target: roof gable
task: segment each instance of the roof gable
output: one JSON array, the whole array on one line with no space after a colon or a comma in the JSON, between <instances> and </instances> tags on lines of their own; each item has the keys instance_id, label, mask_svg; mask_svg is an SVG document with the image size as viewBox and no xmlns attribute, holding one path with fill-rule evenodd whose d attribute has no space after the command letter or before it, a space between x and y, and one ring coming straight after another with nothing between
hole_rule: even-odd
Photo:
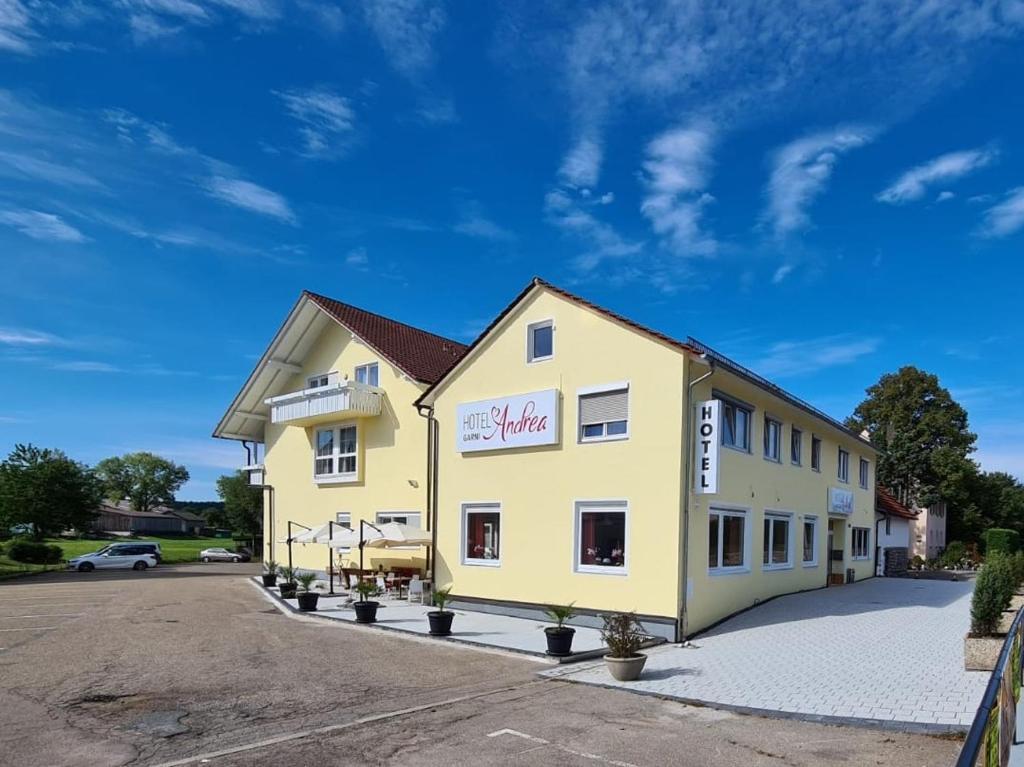
<instances>
[{"instance_id":1,"label":"roof gable","mask_svg":"<svg viewBox=\"0 0 1024 767\"><path fill-rule=\"evenodd\" d=\"M908 519L916 519L918 514L911 510L901 503L892 495L882 487L876 487L876 511L883 514L900 517Z\"/></svg>"}]
</instances>

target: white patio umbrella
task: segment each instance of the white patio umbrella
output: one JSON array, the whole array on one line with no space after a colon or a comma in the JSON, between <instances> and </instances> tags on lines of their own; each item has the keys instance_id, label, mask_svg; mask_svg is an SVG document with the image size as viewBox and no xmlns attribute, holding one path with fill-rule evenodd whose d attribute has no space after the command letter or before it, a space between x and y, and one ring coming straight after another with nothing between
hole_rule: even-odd
<instances>
[{"instance_id":1,"label":"white patio umbrella","mask_svg":"<svg viewBox=\"0 0 1024 767\"><path fill-rule=\"evenodd\" d=\"M374 548L385 548L420 545L430 545L432 541L431 533L410 525L394 522L380 524L371 534L364 536L366 546Z\"/></svg>"}]
</instances>

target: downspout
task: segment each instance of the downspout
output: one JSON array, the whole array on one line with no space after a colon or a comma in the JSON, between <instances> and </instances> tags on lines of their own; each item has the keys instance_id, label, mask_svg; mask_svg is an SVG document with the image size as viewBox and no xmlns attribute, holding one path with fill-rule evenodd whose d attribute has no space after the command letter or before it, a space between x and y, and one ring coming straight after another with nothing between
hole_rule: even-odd
<instances>
[{"instance_id":1,"label":"downspout","mask_svg":"<svg viewBox=\"0 0 1024 767\"><path fill-rule=\"evenodd\" d=\"M871 577L877 577L878 575L879 556L881 548L879 542L879 523L887 519L889 515L885 514L881 519L877 519L875 523L875 536L874 540L875 544L874 559L874 569Z\"/></svg>"},{"instance_id":2,"label":"downspout","mask_svg":"<svg viewBox=\"0 0 1024 767\"><path fill-rule=\"evenodd\" d=\"M438 486L437 478L438 470L437 439L438 425L434 415L434 406L417 406L418 414L427 420L427 458L426 506L427 528L431 533L431 544L427 560L427 570L431 572L431 578L436 565Z\"/></svg>"},{"instance_id":3,"label":"downspout","mask_svg":"<svg viewBox=\"0 0 1024 767\"><path fill-rule=\"evenodd\" d=\"M691 487L691 467L693 440L692 425L694 420L692 416L692 392L694 387L711 376L715 371L714 360L701 353L699 360L709 366L709 371L696 379L687 383L685 394L685 405L683 415L684 461L684 474L682 478L682 542L680 584L680 605L677 641L684 642L688 633L688 601L687 597L688 583L689 519ZM694 358L688 358L691 362Z\"/></svg>"}]
</instances>

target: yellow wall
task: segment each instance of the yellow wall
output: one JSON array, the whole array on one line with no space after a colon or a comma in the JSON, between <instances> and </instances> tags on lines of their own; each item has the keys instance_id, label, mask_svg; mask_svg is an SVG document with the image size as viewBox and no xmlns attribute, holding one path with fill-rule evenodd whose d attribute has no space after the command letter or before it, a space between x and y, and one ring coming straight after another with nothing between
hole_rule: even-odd
<instances>
[{"instance_id":1,"label":"yellow wall","mask_svg":"<svg viewBox=\"0 0 1024 767\"><path fill-rule=\"evenodd\" d=\"M506 329L486 342L472 361L437 392L435 414L440 425L438 554L437 583L462 596L532 603L576 603L578 607L608 610L634 610L640 613L674 618L677 605L682 411L681 386L684 357L679 351L654 342L550 293L536 292L515 310ZM554 388L561 390L560 445L460 455L456 449L456 407L460 403ZM574 572L574 502L581 499L628 500L627 575ZM580 444L576 437L578 388L629 381L630 438L624 441ZM502 504L500 568L461 564L462 503L496 500ZM526 324L554 319L554 359L526 364Z\"/></svg>"},{"instance_id":2,"label":"yellow wall","mask_svg":"<svg viewBox=\"0 0 1024 767\"><path fill-rule=\"evenodd\" d=\"M677 350L542 289L532 292L477 352L432 395L440 428L438 555L437 582L460 596L534 604L575 602L578 607L603 611L630 610L675 621L680 610L683 426L686 368L693 380L708 370ZM827 572L828 486L844 487L854 492L854 514L843 522L845 535L836 541L847 553L837 572L853 566L859 580L873 572L874 535L873 522L874 455L861 442L735 376L718 369L711 379L694 387L694 403L720 390L754 406L750 454L721 447L719 493L713 496L691 495L689 558L688 633L692 633L770 596L824 586ZM553 388L561 391L561 442L556 446L461 454L456 448L456 408L462 403ZM627 574L575 572L575 500L628 500ZM577 389L620 381L630 382L630 439L615 442L580 443L577 438ZM708 569L708 507L715 503L748 510L748 572L713 576ZM462 563L462 505L468 502L501 503L501 566L489 567ZM791 568L771 570L761 568L764 510L792 512L790 531ZM530 365L526 361L526 325L545 319L554 319L554 359ZM765 410L783 422L780 464L763 459L763 421ZM817 515L817 566L805 568L801 561L803 515ZM868 559L853 561L850 557L850 525L871 528ZM795 422L803 431L803 467L790 465L790 426ZM837 445L840 441L850 452L850 482L844 485L837 480ZM810 469L811 434L823 438L821 473ZM871 460L869 490L858 488L859 456Z\"/></svg>"},{"instance_id":3,"label":"yellow wall","mask_svg":"<svg viewBox=\"0 0 1024 767\"><path fill-rule=\"evenodd\" d=\"M333 321L326 327L303 363L303 373L294 375L285 392L305 389L307 376L334 371L353 380L355 366L377 361L379 365L379 385L386 393L381 415L358 419L359 482L318 486L313 479L314 442L316 429L345 419L329 419L310 427L268 423L265 435L266 482L275 488L275 541L286 539L288 519L312 528L335 519L337 512L350 512L353 528L357 530L360 518L373 523L377 512L394 511L420 512L422 525L426 526L426 422L412 405L425 387L412 381ZM412 550L366 551L366 567L424 565L425 548ZM328 550L324 544L293 545L294 566L323 571L327 568ZM287 563L287 546L275 542L274 558L281 564ZM350 565L358 566L358 549L350 552ZM265 530L269 530L269 507L266 512Z\"/></svg>"}]
</instances>

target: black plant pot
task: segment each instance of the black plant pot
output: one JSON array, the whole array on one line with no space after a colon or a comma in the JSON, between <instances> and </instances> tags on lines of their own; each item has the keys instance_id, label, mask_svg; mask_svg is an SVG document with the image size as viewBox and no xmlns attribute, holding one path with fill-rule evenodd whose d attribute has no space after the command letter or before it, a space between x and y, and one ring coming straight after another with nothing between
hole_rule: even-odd
<instances>
[{"instance_id":1,"label":"black plant pot","mask_svg":"<svg viewBox=\"0 0 1024 767\"><path fill-rule=\"evenodd\" d=\"M366 624L376 622L376 615L379 603L375 601L360 601L354 603L354 607L356 616L356 622Z\"/></svg>"},{"instance_id":2,"label":"black plant pot","mask_svg":"<svg viewBox=\"0 0 1024 767\"><path fill-rule=\"evenodd\" d=\"M277 578L277 574L262 574L262 582L264 587L272 587L276 585Z\"/></svg>"},{"instance_id":3,"label":"black plant pot","mask_svg":"<svg viewBox=\"0 0 1024 767\"><path fill-rule=\"evenodd\" d=\"M316 611L318 602L320 595L314 592L304 592L297 595L299 609L303 611Z\"/></svg>"},{"instance_id":4,"label":"black plant pot","mask_svg":"<svg viewBox=\"0 0 1024 767\"><path fill-rule=\"evenodd\" d=\"M428 620L430 629L429 630L430 635L437 636L446 636L451 634L451 627L454 616L454 613L447 611L432 611L427 613Z\"/></svg>"},{"instance_id":5,"label":"black plant pot","mask_svg":"<svg viewBox=\"0 0 1024 767\"><path fill-rule=\"evenodd\" d=\"M553 656L567 656L571 654L571 650L575 629L568 627L548 627L544 629L546 635L547 645L547 654Z\"/></svg>"},{"instance_id":6,"label":"black plant pot","mask_svg":"<svg viewBox=\"0 0 1024 767\"><path fill-rule=\"evenodd\" d=\"M280 586L280 596L284 599L292 599L296 598L298 585L297 583L282 583Z\"/></svg>"}]
</instances>

